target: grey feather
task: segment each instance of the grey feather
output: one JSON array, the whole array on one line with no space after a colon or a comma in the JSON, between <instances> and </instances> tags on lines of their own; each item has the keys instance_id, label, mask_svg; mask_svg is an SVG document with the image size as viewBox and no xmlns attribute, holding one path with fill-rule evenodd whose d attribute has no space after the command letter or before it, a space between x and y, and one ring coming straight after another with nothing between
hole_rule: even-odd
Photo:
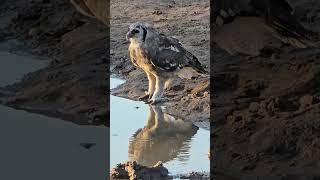
<instances>
[{"instance_id":1,"label":"grey feather","mask_svg":"<svg viewBox=\"0 0 320 180\"><path fill-rule=\"evenodd\" d=\"M156 67L170 71L173 71L179 68L187 67L191 67L193 68L199 72L204 73L206 72L199 61L198 60L194 55L185 49L178 39L177 39L173 37L168 37L163 34L159 34L159 42L158 51L152 56L150 58L151 63Z\"/></svg>"}]
</instances>

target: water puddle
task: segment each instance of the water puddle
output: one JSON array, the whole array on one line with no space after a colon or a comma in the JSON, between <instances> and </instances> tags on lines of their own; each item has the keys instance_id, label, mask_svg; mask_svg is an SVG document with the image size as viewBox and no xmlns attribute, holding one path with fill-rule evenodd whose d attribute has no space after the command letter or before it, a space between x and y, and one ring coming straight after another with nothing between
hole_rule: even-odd
<instances>
[{"instance_id":1,"label":"water puddle","mask_svg":"<svg viewBox=\"0 0 320 180\"><path fill-rule=\"evenodd\" d=\"M193 171L202 172L210 172L210 162L208 158L208 153L210 146L210 131L207 129L200 128L190 122L183 121L182 119L177 119L165 113L162 107L158 106L151 106L142 102L134 101L114 96L111 96L111 112L110 127L112 127L110 131L111 139L111 158L110 165L112 167L121 162L128 160L134 160L143 165L150 166L155 165L158 161L162 161L172 175L185 174ZM111 78L111 83L110 88L114 88L124 81L115 78Z\"/></svg>"},{"instance_id":2,"label":"water puddle","mask_svg":"<svg viewBox=\"0 0 320 180\"><path fill-rule=\"evenodd\" d=\"M79 180L98 179L105 179L106 173L109 149L106 139L109 129L102 126L81 126L55 118L50 118L45 116L14 109L0 105L1 122L0 131L0 140L1 144L0 159L0 167L1 171L0 175L0 179L9 179L58 180L66 180L75 179ZM13 54L2 50L0 47L0 86L5 86L21 80L22 76L27 73L42 68L48 64L48 61L35 59L35 58Z\"/></svg>"},{"instance_id":3,"label":"water puddle","mask_svg":"<svg viewBox=\"0 0 320 180\"><path fill-rule=\"evenodd\" d=\"M42 68L46 66L49 63L45 60L36 60L31 57L25 56L27 57L21 56L7 52L1 52L0 50L0 59L1 57L0 66L0 87L1 87L20 81L23 76L24 75L30 72L32 72Z\"/></svg>"}]
</instances>

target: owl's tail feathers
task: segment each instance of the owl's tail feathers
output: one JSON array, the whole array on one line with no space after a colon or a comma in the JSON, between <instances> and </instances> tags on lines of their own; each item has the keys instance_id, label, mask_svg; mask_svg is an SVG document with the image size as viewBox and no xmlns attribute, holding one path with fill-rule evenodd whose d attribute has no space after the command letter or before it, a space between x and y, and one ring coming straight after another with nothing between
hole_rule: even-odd
<instances>
[{"instance_id":1,"label":"owl's tail feathers","mask_svg":"<svg viewBox=\"0 0 320 180\"><path fill-rule=\"evenodd\" d=\"M200 68L190 67L191 66L187 67L189 66L185 67L176 72L176 73L180 78L185 79L192 79L200 76L203 77L208 77L206 78L210 77L209 71L208 73L202 66L200 70Z\"/></svg>"}]
</instances>

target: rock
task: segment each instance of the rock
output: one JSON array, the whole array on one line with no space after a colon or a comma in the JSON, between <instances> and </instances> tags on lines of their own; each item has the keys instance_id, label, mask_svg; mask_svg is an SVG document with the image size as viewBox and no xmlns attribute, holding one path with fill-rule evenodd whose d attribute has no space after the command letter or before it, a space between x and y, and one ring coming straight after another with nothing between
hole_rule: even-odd
<instances>
[{"instance_id":1,"label":"rock","mask_svg":"<svg viewBox=\"0 0 320 180\"><path fill-rule=\"evenodd\" d=\"M210 179L209 175L204 173L198 172L190 172L190 173L186 175L183 175L179 178L182 179L198 179L205 180L209 179L208 180Z\"/></svg>"},{"instance_id":2,"label":"rock","mask_svg":"<svg viewBox=\"0 0 320 180\"><path fill-rule=\"evenodd\" d=\"M253 113L254 113L258 112L260 108L260 104L256 102L254 102L250 104L249 111Z\"/></svg>"},{"instance_id":3,"label":"rock","mask_svg":"<svg viewBox=\"0 0 320 180\"><path fill-rule=\"evenodd\" d=\"M163 12L159 10L155 10L152 14L160 15L164 13Z\"/></svg>"},{"instance_id":4,"label":"rock","mask_svg":"<svg viewBox=\"0 0 320 180\"><path fill-rule=\"evenodd\" d=\"M169 178L168 173L168 171L163 165L160 161L157 163L152 167L148 167L137 164L137 162L133 161L132 162L128 161L127 161L126 162L119 164L114 168L112 169L110 174L111 178L129 179L132 180L141 179L145 180L160 179L164 179Z\"/></svg>"},{"instance_id":5,"label":"rock","mask_svg":"<svg viewBox=\"0 0 320 180\"><path fill-rule=\"evenodd\" d=\"M127 171L126 170L124 165L123 164L119 164L114 168L112 169L110 174L111 178L115 178L128 179L130 178Z\"/></svg>"},{"instance_id":6,"label":"rock","mask_svg":"<svg viewBox=\"0 0 320 180\"><path fill-rule=\"evenodd\" d=\"M306 95L302 96L299 100L300 105L300 109L304 109L311 106L313 104L314 100L313 96L309 95Z\"/></svg>"}]
</instances>

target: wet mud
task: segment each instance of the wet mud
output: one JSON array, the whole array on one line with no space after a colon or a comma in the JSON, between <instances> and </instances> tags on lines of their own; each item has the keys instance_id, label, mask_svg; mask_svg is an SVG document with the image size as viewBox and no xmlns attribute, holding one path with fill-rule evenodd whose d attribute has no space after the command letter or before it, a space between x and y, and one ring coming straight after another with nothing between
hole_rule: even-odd
<instances>
[{"instance_id":1,"label":"wet mud","mask_svg":"<svg viewBox=\"0 0 320 180\"><path fill-rule=\"evenodd\" d=\"M107 73L106 69L108 60L107 58L108 32L107 28L101 23L94 19L83 16L76 10L68 0L34 1L27 1L19 0L17 1L9 0L1 3L0 8L0 40L4 41L15 42L16 39L23 43L14 43L8 44L8 48L12 50L21 52L28 51L36 56L49 58L50 62L49 66L38 71L26 75L21 82L3 88L2 99L3 104L19 109L22 109L68 120L78 124L108 125L109 121L107 119L109 112L108 108L107 83Z\"/></svg>"}]
</instances>

